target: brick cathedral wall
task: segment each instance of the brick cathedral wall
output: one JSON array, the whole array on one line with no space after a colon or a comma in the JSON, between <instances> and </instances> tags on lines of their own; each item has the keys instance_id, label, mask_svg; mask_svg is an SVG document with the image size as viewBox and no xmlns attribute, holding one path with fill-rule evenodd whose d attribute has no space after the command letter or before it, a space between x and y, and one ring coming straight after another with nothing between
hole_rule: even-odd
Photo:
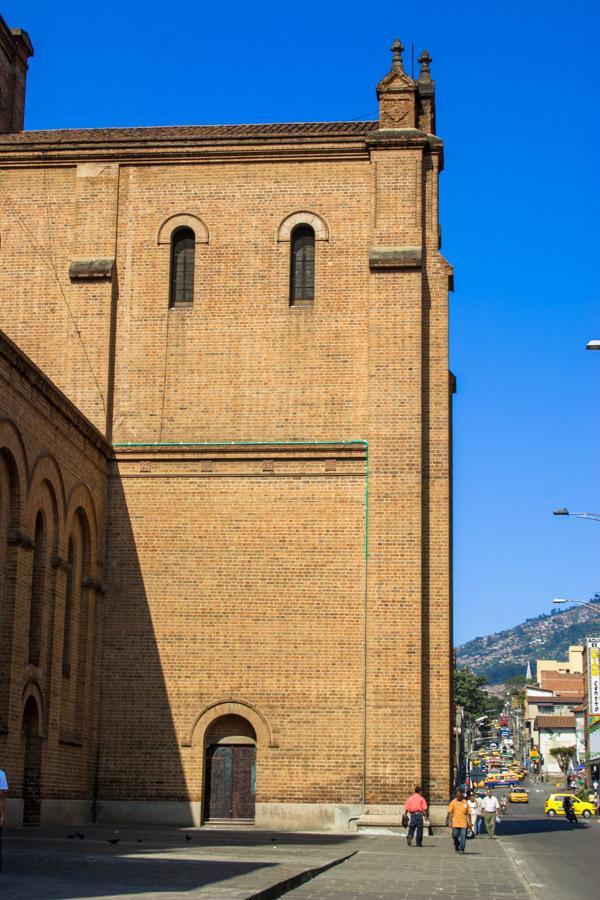
<instances>
[{"instance_id":1,"label":"brick cathedral wall","mask_svg":"<svg viewBox=\"0 0 600 900\"><path fill-rule=\"evenodd\" d=\"M0 542L0 572L2 675L0 753L10 786L9 799L22 795L24 739L22 729L23 706L28 696L35 696L40 713L40 733L43 738L41 785L43 798L90 799L94 776L95 702L99 599L95 587L102 579L102 541L108 446L54 387L0 334L0 467L7 478L1 478L0 508L8 526ZM62 662L68 541L74 525L73 512L79 507L88 518L90 529L90 563L87 573L94 587L83 587L89 615L84 626L81 602L74 603L72 615L72 668L70 680L63 679ZM41 610L41 644L39 666L28 662L33 551L36 515L42 509L46 518L47 550Z\"/></svg>"},{"instance_id":2,"label":"brick cathedral wall","mask_svg":"<svg viewBox=\"0 0 600 900\"><path fill-rule=\"evenodd\" d=\"M11 279L0 286L3 326L97 425L103 429L114 379L113 441L335 440L365 438L370 442L371 533L369 570L368 801L397 803L416 781L425 780L442 796L447 792L450 646L449 587L447 328L447 272L437 259L437 174L427 173L422 150L383 148L355 159L163 164L60 167L5 171L0 233ZM214 698L221 683L249 694L281 727L293 780L285 777L279 749L265 751L258 799L300 798L299 771L305 771L304 798L360 799L361 743L355 697L362 689L358 671L341 662L359 651L360 557L363 475L355 473L350 502L344 479L306 474L296 481L286 475L231 478L229 500L222 494L228 479L176 478L159 470L157 478L111 480L110 546L103 687L102 788L104 798L197 796L199 755L181 744L190 718ZM321 216L329 228L329 241L316 241L316 296L312 308L289 307L289 243L276 239L284 217L303 209ZM196 245L196 289L193 308L168 310L169 246L158 242L160 225L179 212L197 216L208 229L208 242ZM260 671L266 688L260 692L236 646L246 648L257 623L243 602L249 593L257 607L266 595L270 612L284 604L276 621L283 638L267 628L260 653L291 654L287 663ZM423 247L424 270L371 272L367 256L371 245ZM72 283L67 274L72 258L116 256L116 275L112 282ZM337 631L328 657L331 615L341 594L348 605L348 631ZM315 573L306 552L316 523L326 575ZM306 735L313 753L322 735L319 765L332 776L313 779ZM300 643L288 631L299 609L307 609ZM226 619L215 614L225 586L230 591ZM282 541L297 521L305 542ZM232 492L238 492L244 517L236 521ZM293 687L295 671L301 672L303 689ZM275 572L266 561L272 553L279 562ZM338 666L348 683L338 689Z\"/></svg>"},{"instance_id":3,"label":"brick cathedral wall","mask_svg":"<svg viewBox=\"0 0 600 900\"><path fill-rule=\"evenodd\" d=\"M119 305L114 440L204 440L300 438L352 438L364 435L367 417L366 373L369 270L367 263L370 197L370 175L367 161L323 163L128 167L122 171L119 207ZM193 309L168 309L169 247L156 245L158 229L167 217L182 211L196 214L207 226L210 241L196 246L196 285ZM289 307L290 243L276 240L280 224L289 214L305 210L318 214L329 226L329 240L316 242L315 303L311 309Z\"/></svg>"},{"instance_id":4,"label":"brick cathedral wall","mask_svg":"<svg viewBox=\"0 0 600 900\"><path fill-rule=\"evenodd\" d=\"M108 577L111 587L107 605L100 793L104 799L201 799L203 734L195 734L193 747L183 747L200 712L211 703L229 699L250 704L265 716L278 747L258 745L257 802L359 802L361 797L363 704L364 464L354 462L331 474L319 460L301 464L276 461L273 473L252 462L217 463L210 474L199 473L200 464L152 464L152 472L140 473L138 463L120 463L122 482L112 479Z\"/></svg>"}]
</instances>

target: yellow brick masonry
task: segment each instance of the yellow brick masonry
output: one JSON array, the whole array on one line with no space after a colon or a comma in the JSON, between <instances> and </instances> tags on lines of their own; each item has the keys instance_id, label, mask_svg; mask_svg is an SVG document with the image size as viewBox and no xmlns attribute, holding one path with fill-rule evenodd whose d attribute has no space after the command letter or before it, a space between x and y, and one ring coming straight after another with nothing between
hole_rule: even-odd
<instances>
[{"instance_id":1,"label":"yellow brick masonry","mask_svg":"<svg viewBox=\"0 0 600 900\"><path fill-rule=\"evenodd\" d=\"M84 417L7 338L0 334L0 755L9 779L8 820L16 825L22 818L25 740L22 730L24 706L30 701L37 711L37 732L44 746L39 775L43 801L42 820L50 818L65 799L76 806L78 821L88 820L95 779L95 746L97 738L100 590L104 582L102 541L107 465L110 447ZM31 590L36 515L41 512L44 517L47 537L41 604L41 651L36 665L30 661L29 650ZM71 676L65 679L62 666L69 540L81 541L80 521L87 523L87 561L79 554L71 616Z\"/></svg>"},{"instance_id":2,"label":"yellow brick masonry","mask_svg":"<svg viewBox=\"0 0 600 900\"><path fill-rule=\"evenodd\" d=\"M394 806L420 781L434 800L445 800L450 786L451 559L450 554L450 420L447 353L449 267L439 252L438 195L441 141L421 131L414 92L399 96L415 127L340 132L278 137L186 137L105 132L92 142L78 133L0 140L0 231L6 276L0 285L1 326L117 447L110 469L108 518L98 797L105 804L121 801L203 803L204 727L211 704L235 703L262 732L257 734L257 803ZM297 211L316 215L327 227L328 239L316 241L315 304L289 306L290 241L277 239L282 221ZM194 306L168 309L170 245L159 241L159 231L175 215L200 220L208 240L196 244ZM73 259L115 259L112 279L79 281L68 278ZM382 268L370 260L374 251L419 251L417 259ZM366 446L340 443L360 439L369 443L369 559L364 558ZM226 442L282 442L234 453ZM394 116L395 95L383 86L386 115ZM128 450L127 442L153 445ZM180 451L160 444L184 443Z\"/></svg>"}]
</instances>

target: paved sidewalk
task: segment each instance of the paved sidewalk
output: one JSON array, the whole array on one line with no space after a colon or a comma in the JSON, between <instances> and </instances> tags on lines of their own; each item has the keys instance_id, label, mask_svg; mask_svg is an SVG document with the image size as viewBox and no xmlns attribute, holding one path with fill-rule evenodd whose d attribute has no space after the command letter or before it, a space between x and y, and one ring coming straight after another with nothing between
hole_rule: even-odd
<instances>
[{"instance_id":1,"label":"paved sidewalk","mask_svg":"<svg viewBox=\"0 0 600 900\"><path fill-rule=\"evenodd\" d=\"M355 835L278 833L254 830L121 829L120 833L101 827L87 827L81 839L67 829L21 829L5 833L3 870L0 879L2 895L13 900L170 900L271 900L284 895L292 900L417 900L447 896L462 898L514 898L531 900L532 896L501 842L482 837L468 843L466 855L454 853L448 830L439 828L433 838L425 838L424 849L408 848L405 839L397 835ZM333 866L299 887L294 886L326 866Z\"/></svg>"},{"instance_id":2,"label":"paved sidewalk","mask_svg":"<svg viewBox=\"0 0 600 900\"><path fill-rule=\"evenodd\" d=\"M433 838L425 838L423 848L408 847L404 838L384 837L361 838L359 854L285 895L290 900L406 900L425 900L448 896L466 900L470 898L517 898L521 900L530 900L534 896L507 854L502 839L490 840L486 835L468 842L465 854L455 853L448 829L439 829Z\"/></svg>"},{"instance_id":3,"label":"paved sidewalk","mask_svg":"<svg viewBox=\"0 0 600 900\"><path fill-rule=\"evenodd\" d=\"M278 833L255 830L165 829L123 828L118 832L103 827L84 827L79 838L75 829L21 829L5 832L3 839L3 862L0 884L1 896L15 900L121 900L128 898L139 900L251 900L272 900L324 867L334 864L356 851L364 839L349 835Z\"/></svg>"}]
</instances>

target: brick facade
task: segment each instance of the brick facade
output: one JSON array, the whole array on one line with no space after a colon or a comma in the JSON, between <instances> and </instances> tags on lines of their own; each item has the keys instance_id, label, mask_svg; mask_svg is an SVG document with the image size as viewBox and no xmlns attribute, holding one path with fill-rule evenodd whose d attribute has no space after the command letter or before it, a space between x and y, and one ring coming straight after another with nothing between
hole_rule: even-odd
<instances>
[{"instance_id":1,"label":"brick facade","mask_svg":"<svg viewBox=\"0 0 600 900\"><path fill-rule=\"evenodd\" d=\"M98 815L201 822L204 814L206 736L229 721L256 738L256 822L338 827L365 805L392 808L420 781L436 800L448 797L450 771L451 564L450 551L450 399L447 358L449 265L439 253L438 187L443 145L434 134L434 95L426 53L417 82L406 76L396 44L392 69L378 87L381 122L36 132L0 135L0 234L7 277L0 284L1 326L114 446L109 466L99 732ZM290 251L294 225L305 222L315 230L315 301L290 305ZM169 306L172 237L183 226L195 233L193 305Z\"/></svg>"},{"instance_id":2,"label":"brick facade","mask_svg":"<svg viewBox=\"0 0 600 900\"><path fill-rule=\"evenodd\" d=\"M59 819L65 798L80 822L89 819L95 779L94 748L97 740L99 639L103 561L104 514L108 459L112 451L102 436L21 352L5 337L0 335L0 656L0 755L9 779L9 821L18 822L29 812L39 816L36 799L41 785L42 821ZM29 771L29 784L24 784L24 766L41 742L42 752L38 770Z\"/></svg>"}]
</instances>

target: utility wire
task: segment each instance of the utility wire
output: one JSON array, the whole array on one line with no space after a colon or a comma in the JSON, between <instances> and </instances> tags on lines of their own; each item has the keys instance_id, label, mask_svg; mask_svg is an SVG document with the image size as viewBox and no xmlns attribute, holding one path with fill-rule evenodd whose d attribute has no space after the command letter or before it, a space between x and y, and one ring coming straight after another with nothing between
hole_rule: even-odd
<instances>
[{"instance_id":1,"label":"utility wire","mask_svg":"<svg viewBox=\"0 0 600 900\"><path fill-rule=\"evenodd\" d=\"M73 324L74 329L79 339L85 357L101 400L104 412L106 416L106 405L104 396L95 373L80 330L77 321L69 303L59 277L58 272L50 254L36 239L34 234L28 227L12 204L10 198L0 180L0 191L4 197L7 209L19 223L31 242L40 252L42 260L52 272L56 281L63 300ZM47 193L47 211L50 249L52 246L50 227L50 221L49 198ZM47 180L45 189L48 189Z\"/></svg>"}]
</instances>

